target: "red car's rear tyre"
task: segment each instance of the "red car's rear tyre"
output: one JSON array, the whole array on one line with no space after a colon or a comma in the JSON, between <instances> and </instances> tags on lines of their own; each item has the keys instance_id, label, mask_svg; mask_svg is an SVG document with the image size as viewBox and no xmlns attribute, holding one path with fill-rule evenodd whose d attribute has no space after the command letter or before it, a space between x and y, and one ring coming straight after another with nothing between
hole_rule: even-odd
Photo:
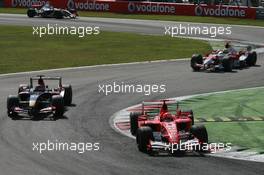
<instances>
[{"instance_id":1,"label":"red car's rear tyre","mask_svg":"<svg viewBox=\"0 0 264 175\"><path fill-rule=\"evenodd\" d=\"M135 136L137 134L138 124L138 117L142 114L138 112L131 112L130 115L130 130L131 134Z\"/></svg>"},{"instance_id":2,"label":"red car's rear tyre","mask_svg":"<svg viewBox=\"0 0 264 175\"><path fill-rule=\"evenodd\" d=\"M192 121L192 125L194 125L194 118L193 111L191 110L182 110L182 112L186 113L190 113L190 118Z\"/></svg>"}]
</instances>

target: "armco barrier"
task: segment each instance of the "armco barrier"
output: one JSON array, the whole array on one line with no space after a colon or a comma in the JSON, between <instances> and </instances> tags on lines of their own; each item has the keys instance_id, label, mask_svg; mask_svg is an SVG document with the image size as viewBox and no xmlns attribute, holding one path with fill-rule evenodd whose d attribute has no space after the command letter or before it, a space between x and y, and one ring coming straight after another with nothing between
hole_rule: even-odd
<instances>
[{"instance_id":1,"label":"armco barrier","mask_svg":"<svg viewBox=\"0 0 264 175\"><path fill-rule=\"evenodd\" d=\"M96 11L111 12L120 13L143 14L149 14L172 15L176 15L199 16L211 16L228 17L247 18L256 19L256 9L247 7L227 6L212 6L204 5L184 4L168 3L148 2L120 1L116 2L112 1L101 1L79 0L50 0L53 5L57 7L66 8L74 8L74 6L77 10L92 11ZM28 7L35 3L39 3L41 4L45 3L45 0L4 0L6 7Z\"/></svg>"}]
</instances>

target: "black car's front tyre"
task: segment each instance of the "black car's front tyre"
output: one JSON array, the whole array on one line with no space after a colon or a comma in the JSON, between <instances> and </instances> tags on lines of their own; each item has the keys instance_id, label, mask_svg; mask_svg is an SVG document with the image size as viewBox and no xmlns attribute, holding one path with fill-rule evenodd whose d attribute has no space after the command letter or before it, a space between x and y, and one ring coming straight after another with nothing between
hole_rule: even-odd
<instances>
[{"instance_id":1,"label":"black car's front tyre","mask_svg":"<svg viewBox=\"0 0 264 175\"><path fill-rule=\"evenodd\" d=\"M36 10L34 9L28 9L27 14L28 17L31 18L35 17L37 14Z\"/></svg>"},{"instance_id":2,"label":"black car's front tyre","mask_svg":"<svg viewBox=\"0 0 264 175\"><path fill-rule=\"evenodd\" d=\"M19 107L19 100L18 96L10 95L9 97L8 95L7 102L7 113L10 118L14 119L18 118L18 115L15 111L14 113L14 108L17 107Z\"/></svg>"},{"instance_id":3,"label":"black car's front tyre","mask_svg":"<svg viewBox=\"0 0 264 175\"><path fill-rule=\"evenodd\" d=\"M62 117L64 113L64 104L63 97L59 95L55 95L57 96L53 96L52 99L52 106L55 107L55 111L53 116L54 118L55 119L59 117Z\"/></svg>"},{"instance_id":4,"label":"black car's front tyre","mask_svg":"<svg viewBox=\"0 0 264 175\"><path fill-rule=\"evenodd\" d=\"M150 142L153 137L152 130L150 127L146 126L138 128L136 138L139 151L143 152L144 153L151 153L151 150L148 149L148 146Z\"/></svg>"},{"instance_id":5,"label":"black car's front tyre","mask_svg":"<svg viewBox=\"0 0 264 175\"><path fill-rule=\"evenodd\" d=\"M63 19L63 12L61 11L55 11L54 13L54 17L57 19Z\"/></svg>"}]
</instances>

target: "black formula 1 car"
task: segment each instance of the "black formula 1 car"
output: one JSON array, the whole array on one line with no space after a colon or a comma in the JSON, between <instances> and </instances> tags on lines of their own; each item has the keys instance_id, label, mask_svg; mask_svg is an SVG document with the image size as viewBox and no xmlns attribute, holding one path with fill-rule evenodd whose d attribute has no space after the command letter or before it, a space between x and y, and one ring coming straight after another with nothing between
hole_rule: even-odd
<instances>
[{"instance_id":1,"label":"black formula 1 car","mask_svg":"<svg viewBox=\"0 0 264 175\"><path fill-rule=\"evenodd\" d=\"M195 71L202 71L200 70L207 71L221 71L230 72L235 68L239 68L239 69L252 66L255 66L257 61L257 54L255 51L251 51L251 49L246 49L248 50L242 50L238 52L234 51L235 52L230 52L227 50L215 50L208 54L203 57L202 55L198 54L194 54L191 59L190 65L194 72Z\"/></svg>"},{"instance_id":2,"label":"black formula 1 car","mask_svg":"<svg viewBox=\"0 0 264 175\"><path fill-rule=\"evenodd\" d=\"M65 111L65 106L70 106L72 102L72 89L71 85L62 85L62 77L45 77L42 75L34 77L30 77L30 85L25 84L21 84L18 89L18 95L9 95L7 99L7 113L10 118L14 119L18 119L28 117L32 119L37 119L49 117L55 120L60 117L62 117ZM45 81L53 82L56 86L55 88L49 88L46 84L45 86ZM37 85L33 85L35 81L37 81ZM58 80L58 84L54 82Z\"/></svg>"},{"instance_id":3,"label":"black formula 1 car","mask_svg":"<svg viewBox=\"0 0 264 175\"><path fill-rule=\"evenodd\" d=\"M49 18L54 18L58 19L67 18L76 18L78 15L76 10L74 9L70 9L68 10L59 8L55 8L52 6L48 4L43 5L45 6L35 5L32 6L32 7L27 10L27 14L30 18L38 16L38 17Z\"/></svg>"}]
</instances>

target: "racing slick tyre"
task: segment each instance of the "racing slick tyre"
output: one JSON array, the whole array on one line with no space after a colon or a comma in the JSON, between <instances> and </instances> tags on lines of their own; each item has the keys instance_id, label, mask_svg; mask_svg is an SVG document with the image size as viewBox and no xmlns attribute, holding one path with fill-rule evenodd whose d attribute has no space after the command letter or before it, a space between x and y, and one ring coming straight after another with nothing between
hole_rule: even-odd
<instances>
[{"instance_id":1,"label":"racing slick tyre","mask_svg":"<svg viewBox=\"0 0 264 175\"><path fill-rule=\"evenodd\" d=\"M63 12L59 11L55 11L54 13L54 17L57 19L62 19L63 17Z\"/></svg>"},{"instance_id":2,"label":"racing slick tyre","mask_svg":"<svg viewBox=\"0 0 264 175\"><path fill-rule=\"evenodd\" d=\"M239 61L239 68L242 69L246 67L246 62L244 61Z\"/></svg>"},{"instance_id":3,"label":"racing slick tyre","mask_svg":"<svg viewBox=\"0 0 264 175\"><path fill-rule=\"evenodd\" d=\"M71 85L63 85L63 87L65 91L64 97L63 98L65 107L66 106L70 106L72 103L72 89Z\"/></svg>"},{"instance_id":4,"label":"racing slick tyre","mask_svg":"<svg viewBox=\"0 0 264 175\"><path fill-rule=\"evenodd\" d=\"M137 134L138 124L138 117L142 114L138 112L131 112L130 115L130 130L131 134L135 136Z\"/></svg>"},{"instance_id":5,"label":"racing slick tyre","mask_svg":"<svg viewBox=\"0 0 264 175\"><path fill-rule=\"evenodd\" d=\"M16 96L10 95L9 97L8 95L7 102L7 113L9 117L13 119L17 119L18 118L18 114L14 112L14 108L19 106L19 98Z\"/></svg>"},{"instance_id":6,"label":"racing slick tyre","mask_svg":"<svg viewBox=\"0 0 264 175\"><path fill-rule=\"evenodd\" d=\"M150 127L146 126L138 128L136 138L139 151L144 152L142 153L147 153L151 154L151 150L147 150L149 149L147 148L150 141L153 137L152 130Z\"/></svg>"},{"instance_id":7,"label":"racing slick tyre","mask_svg":"<svg viewBox=\"0 0 264 175\"><path fill-rule=\"evenodd\" d=\"M194 118L193 111L191 110L182 110L182 112L186 113L190 113L190 117L192 121L192 125L194 125Z\"/></svg>"},{"instance_id":8,"label":"racing slick tyre","mask_svg":"<svg viewBox=\"0 0 264 175\"><path fill-rule=\"evenodd\" d=\"M203 64L203 59L202 55L193 55L191 59L191 66L194 72L195 71L199 71L200 69L200 67L196 65L199 64Z\"/></svg>"},{"instance_id":9,"label":"racing slick tyre","mask_svg":"<svg viewBox=\"0 0 264 175\"><path fill-rule=\"evenodd\" d=\"M56 108L53 116L55 120L56 119L59 117L62 117L64 113L64 104L63 97L62 97L58 95L54 96L52 98L52 106L54 106Z\"/></svg>"},{"instance_id":10,"label":"racing slick tyre","mask_svg":"<svg viewBox=\"0 0 264 175\"><path fill-rule=\"evenodd\" d=\"M28 9L27 14L28 17L31 18L35 17L37 14L36 10L34 9Z\"/></svg>"},{"instance_id":11,"label":"racing slick tyre","mask_svg":"<svg viewBox=\"0 0 264 175\"><path fill-rule=\"evenodd\" d=\"M222 64L224 68L225 73L226 72L232 72L233 62L232 64L232 59L228 59L230 58L226 59L223 59Z\"/></svg>"},{"instance_id":12,"label":"racing slick tyre","mask_svg":"<svg viewBox=\"0 0 264 175\"><path fill-rule=\"evenodd\" d=\"M250 66L255 66L257 61L257 56L256 52L253 52L249 54L246 60L247 65Z\"/></svg>"},{"instance_id":13,"label":"racing slick tyre","mask_svg":"<svg viewBox=\"0 0 264 175\"><path fill-rule=\"evenodd\" d=\"M193 125L191 128L191 134L199 140L199 142L201 142L203 143L196 148L195 147L195 151L204 152L209 150L203 150L202 146L204 145L202 144L207 144L208 142L208 134L206 129L204 125Z\"/></svg>"}]
</instances>

